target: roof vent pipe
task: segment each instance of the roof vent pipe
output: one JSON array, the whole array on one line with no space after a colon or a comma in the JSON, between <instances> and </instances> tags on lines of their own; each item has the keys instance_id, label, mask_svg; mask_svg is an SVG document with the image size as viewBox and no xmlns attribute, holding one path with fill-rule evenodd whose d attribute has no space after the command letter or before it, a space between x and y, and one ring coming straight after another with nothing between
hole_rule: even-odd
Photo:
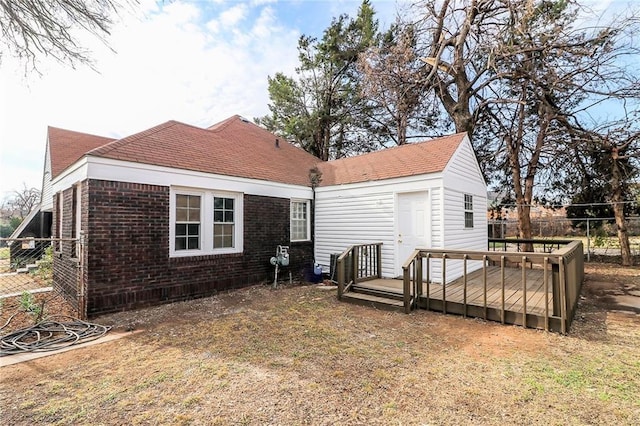
<instances>
[{"instance_id":1,"label":"roof vent pipe","mask_svg":"<svg viewBox=\"0 0 640 426\"><path fill-rule=\"evenodd\" d=\"M279 142L279 138L276 138L275 141L275 147L278 148L280 147Z\"/></svg>"}]
</instances>

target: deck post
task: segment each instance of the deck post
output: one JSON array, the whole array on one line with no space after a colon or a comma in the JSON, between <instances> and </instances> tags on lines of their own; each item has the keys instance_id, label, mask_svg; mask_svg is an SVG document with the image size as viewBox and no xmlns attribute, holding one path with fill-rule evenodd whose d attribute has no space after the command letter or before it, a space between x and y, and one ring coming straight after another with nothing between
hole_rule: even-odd
<instances>
[{"instance_id":1,"label":"deck post","mask_svg":"<svg viewBox=\"0 0 640 426\"><path fill-rule=\"evenodd\" d=\"M421 253L416 257L417 267L417 272L415 278L416 287L415 292L415 297L416 299L415 304L417 305L419 299L422 295L423 285L423 266L422 255Z\"/></svg>"},{"instance_id":2,"label":"deck post","mask_svg":"<svg viewBox=\"0 0 640 426\"><path fill-rule=\"evenodd\" d=\"M338 299L341 300L344 291L345 277L344 263L344 259L338 258L337 263L337 269L338 291Z\"/></svg>"},{"instance_id":3,"label":"deck post","mask_svg":"<svg viewBox=\"0 0 640 426\"><path fill-rule=\"evenodd\" d=\"M377 270L376 270L378 278L382 278L382 265L381 261L382 251L382 244L378 243L376 247L376 258Z\"/></svg>"},{"instance_id":4,"label":"deck post","mask_svg":"<svg viewBox=\"0 0 640 426\"><path fill-rule=\"evenodd\" d=\"M443 254L442 257L442 297L443 305L442 309L444 314L446 314L446 257L447 259L446 254Z\"/></svg>"},{"instance_id":5,"label":"deck post","mask_svg":"<svg viewBox=\"0 0 640 426\"><path fill-rule=\"evenodd\" d=\"M406 268L403 267L403 300L405 313L409 314L411 310L410 279L410 266Z\"/></svg>"},{"instance_id":6,"label":"deck post","mask_svg":"<svg viewBox=\"0 0 640 426\"><path fill-rule=\"evenodd\" d=\"M484 319L487 320L488 311L487 302L487 255L483 255L483 307Z\"/></svg>"},{"instance_id":7,"label":"deck post","mask_svg":"<svg viewBox=\"0 0 640 426\"><path fill-rule=\"evenodd\" d=\"M355 285L358 281L358 272L360 257L359 249L358 246L353 246L352 255L352 268L353 284Z\"/></svg>"},{"instance_id":8,"label":"deck post","mask_svg":"<svg viewBox=\"0 0 640 426\"><path fill-rule=\"evenodd\" d=\"M426 309L430 311L430 261L431 253L427 253L426 256Z\"/></svg>"},{"instance_id":9,"label":"deck post","mask_svg":"<svg viewBox=\"0 0 640 426\"><path fill-rule=\"evenodd\" d=\"M463 260L463 317L465 317L466 319L467 313L467 263L468 255L464 253Z\"/></svg>"},{"instance_id":10,"label":"deck post","mask_svg":"<svg viewBox=\"0 0 640 426\"><path fill-rule=\"evenodd\" d=\"M557 317L561 316L560 284L560 266L557 262L552 265L552 292L553 310L552 315Z\"/></svg>"},{"instance_id":11,"label":"deck post","mask_svg":"<svg viewBox=\"0 0 640 426\"><path fill-rule=\"evenodd\" d=\"M548 290L549 292L548 283L548 272L549 274L548 268L549 258L545 256L543 262L543 278L544 300L545 305L544 312L544 319L545 331L549 331L549 297Z\"/></svg>"},{"instance_id":12,"label":"deck post","mask_svg":"<svg viewBox=\"0 0 640 426\"><path fill-rule=\"evenodd\" d=\"M501 264L501 323L505 325L505 261L506 259L504 255L503 255L500 262Z\"/></svg>"},{"instance_id":13,"label":"deck post","mask_svg":"<svg viewBox=\"0 0 640 426\"><path fill-rule=\"evenodd\" d=\"M559 287L560 291L560 299L561 323L561 333L566 334L567 325L568 321L567 313L566 290L566 273L564 261L564 257L559 257L559 267L560 283Z\"/></svg>"},{"instance_id":14,"label":"deck post","mask_svg":"<svg viewBox=\"0 0 640 426\"><path fill-rule=\"evenodd\" d=\"M527 293L526 270L526 265L527 257L523 255L522 260L522 276L521 281L522 279L523 302L523 327L527 329Z\"/></svg>"}]
</instances>

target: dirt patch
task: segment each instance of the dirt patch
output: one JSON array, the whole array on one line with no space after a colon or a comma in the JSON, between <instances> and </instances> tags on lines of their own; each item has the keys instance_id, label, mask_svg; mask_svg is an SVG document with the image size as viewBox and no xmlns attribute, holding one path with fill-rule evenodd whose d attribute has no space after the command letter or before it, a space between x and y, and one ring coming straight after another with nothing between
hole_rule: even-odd
<instances>
[{"instance_id":1,"label":"dirt patch","mask_svg":"<svg viewBox=\"0 0 640 426\"><path fill-rule=\"evenodd\" d=\"M640 314L640 267L620 267L619 265L607 264L598 264L592 263L585 266L586 280L582 291L583 297L588 297L593 304L605 311L625 311L637 314Z\"/></svg>"},{"instance_id":2,"label":"dirt patch","mask_svg":"<svg viewBox=\"0 0 640 426\"><path fill-rule=\"evenodd\" d=\"M587 283L570 334L566 336L456 316L420 311L407 315L340 303L333 292L309 285L278 288L257 286L198 300L100 317L93 320L122 330L143 329L141 333L117 341L3 368L0 395L3 421L13 424L292 424L610 424L635 425L640 417L640 316L630 312L608 311L599 295L605 285L590 286L590 282L634 285L637 269L619 269L588 265Z\"/></svg>"},{"instance_id":3,"label":"dirt patch","mask_svg":"<svg viewBox=\"0 0 640 426\"><path fill-rule=\"evenodd\" d=\"M45 319L54 316L64 316L77 317L77 311L60 295L53 291L44 291L46 292L33 293L28 304L23 300L23 296L13 296L0 299L0 335L8 334L16 330L31 326L39 319Z\"/></svg>"}]
</instances>

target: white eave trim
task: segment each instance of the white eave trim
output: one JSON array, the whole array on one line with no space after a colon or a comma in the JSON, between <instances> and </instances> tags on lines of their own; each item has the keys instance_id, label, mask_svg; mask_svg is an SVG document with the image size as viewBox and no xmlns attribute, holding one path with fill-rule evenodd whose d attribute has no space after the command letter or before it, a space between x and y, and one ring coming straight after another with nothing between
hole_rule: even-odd
<instances>
[{"instance_id":1,"label":"white eave trim","mask_svg":"<svg viewBox=\"0 0 640 426\"><path fill-rule=\"evenodd\" d=\"M437 181L443 177L443 172L438 172L436 173L430 173L394 178L353 183L327 186L321 186L316 188L316 193L347 190L356 190L366 188L370 188L381 187L389 185L394 185L412 183L430 181Z\"/></svg>"},{"instance_id":2,"label":"white eave trim","mask_svg":"<svg viewBox=\"0 0 640 426\"><path fill-rule=\"evenodd\" d=\"M240 192L252 195L270 196L281 198L293 198L310 199L314 196L311 187L238 177L207 173L167 167L109 159L98 157L84 156L52 181L53 193L57 192L85 179L126 182L170 187L175 186L210 189L221 189L232 192Z\"/></svg>"}]
</instances>

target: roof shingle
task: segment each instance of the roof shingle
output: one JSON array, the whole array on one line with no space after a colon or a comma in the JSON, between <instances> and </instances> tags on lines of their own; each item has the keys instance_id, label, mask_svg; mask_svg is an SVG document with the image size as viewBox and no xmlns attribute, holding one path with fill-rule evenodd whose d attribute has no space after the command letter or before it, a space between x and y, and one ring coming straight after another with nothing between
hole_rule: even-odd
<instances>
[{"instance_id":1,"label":"roof shingle","mask_svg":"<svg viewBox=\"0 0 640 426\"><path fill-rule=\"evenodd\" d=\"M309 182L308 171L318 162L317 158L285 141L278 140L276 136L254 124L236 116L219 125L204 129L174 121L170 121L150 129L107 144L88 153L93 156L217 174L263 180L282 183L307 186Z\"/></svg>"},{"instance_id":2,"label":"roof shingle","mask_svg":"<svg viewBox=\"0 0 640 426\"><path fill-rule=\"evenodd\" d=\"M423 142L408 144L360 155L327 162L320 164L319 168L322 173L322 186L340 185L344 184L357 183L441 172L443 171L456 150L465 137L464 132Z\"/></svg>"},{"instance_id":3,"label":"roof shingle","mask_svg":"<svg viewBox=\"0 0 640 426\"><path fill-rule=\"evenodd\" d=\"M442 172L464 138L464 133L457 134L419 143L414 143L348 158L325 162L241 117L236 115L205 129L174 121L170 121L119 140L49 127L49 137L53 178L84 155L209 173L297 185L309 186L309 171L316 165L322 173L321 186L339 185Z\"/></svg>"},{"instance_id":4,"label":"roof shingle","mask_svg":"<svg viewBox=\"0 0 640 426\"><path fill-rule=\"evenodd\" d=\"M113 141L113 139L105 137L67 130L49 126L47 131L48 137L52 178L57 176L63 171L86 154L88 151Z\"/></svg>"}]
</instances>

